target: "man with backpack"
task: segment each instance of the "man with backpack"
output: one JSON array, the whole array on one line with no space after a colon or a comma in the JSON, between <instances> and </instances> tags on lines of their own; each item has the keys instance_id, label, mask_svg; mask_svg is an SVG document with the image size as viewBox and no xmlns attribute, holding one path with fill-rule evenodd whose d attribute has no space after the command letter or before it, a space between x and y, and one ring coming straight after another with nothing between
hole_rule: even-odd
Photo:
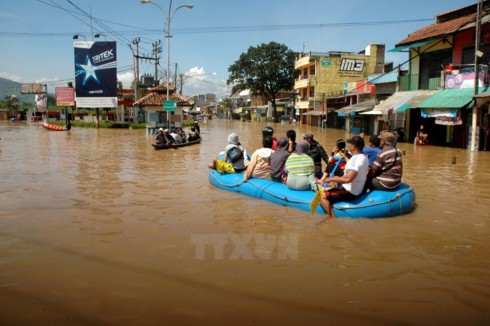
<instances>
[{"instance_id":1,"label":"man with backpack","mask_svg":"<svg viewBox=\"0 0 490 326\"><path fill-rule=\"evenodd\" d=\"M322 145L314 139L313 133L308 131L304 134L303 139L309 143L309 149L307 153L313 160L315 165L315 177L319 179L322 177L323 173L322 164L322 159L327 165L329 160L328 155Z\"/></svg>"}]
</instances>

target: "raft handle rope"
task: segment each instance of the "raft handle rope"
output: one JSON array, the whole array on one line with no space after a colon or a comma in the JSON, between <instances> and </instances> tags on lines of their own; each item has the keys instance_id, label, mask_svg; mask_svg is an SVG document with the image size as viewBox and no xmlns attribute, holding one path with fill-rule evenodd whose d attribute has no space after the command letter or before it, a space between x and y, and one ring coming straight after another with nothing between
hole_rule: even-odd
<instances>
[{"instance_id":1,"label":"raft handle rope","mask_svg":"<svg viewBox=\"0 0 490 326\"><path fill-rule=\"evenodd\" d=\"M388 203L398 200L400 207L400 213L402 213L402 203L401 198L408 193L412 192L414 188L410 187L404 191L396 194L395 198L391 198L382 202L370 204L371 205L360 205L356 206L346 205L334 206L334 209L342 210L351 209L359 209L382 205ZM286 197L282 197L274 194L266 190L255 184L249 180L247 180L248 183L260 190L274 197L291 203L306 204L311 204L308 202L290 200ZM237 187L244 183L243 181L233 184L226 184L222 182L215 176L213 170L213 176L217 181L220 184L226 187L231 188Z\"/></svg>"},{"instance_id":2,"label":"raft handle rope","mask_svg":"<svg viewBox=\"0 0 490 326\"><path fill-rule=\"evenodd\" d=\"M388 203L398 200L400 205L400 213L402 213L402 202L401 200L404 195L413 191L413 187L408 187L405 191L397 193L395 197L386 200L381 202L368 205L359 205L355 206L345 205L335 206L334 204L334 209L342 210L351 209L359 209L382 205Z\"/></svg>"},{"instance_id":3,"label":"raft handle rope","mask_svg":"<svg viewBox=\"0 0 490 326\"><path fill-rule=\"evenodd\" d=\"M292 200L288 199L288 197L279 196L266 190L255 184L249 180L248 180L244 182L246 182L260 190L265 193L266 193L271 196L286 201L284 202L303 204L310 204L309 202ZM222 182L214 175L214 170L212 174L214 179L215 178L219 184L229 188L232 188L237 187L244 183L243 181L233 184L226 184ZM218 172L217 172L215 173L220 173Z\"/></svg>"}]
</instances>

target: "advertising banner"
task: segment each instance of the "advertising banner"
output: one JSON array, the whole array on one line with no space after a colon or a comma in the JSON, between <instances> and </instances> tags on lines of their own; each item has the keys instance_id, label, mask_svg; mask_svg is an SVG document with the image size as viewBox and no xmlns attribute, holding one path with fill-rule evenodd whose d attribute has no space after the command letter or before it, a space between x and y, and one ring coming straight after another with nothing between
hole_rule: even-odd
<instances>
[{"instance_id":1,"label":"advertising banner","mask_svg":"<svg viewBox=\"0 0 490 326\"><path fill-rule=\"evenodd\" d=\"M20 83L21 90L21 94L39 94L44 92L43 84L37 83L22 83L21 85Z\"/></svg>"},{"instance_id":2,"label":"advertising banner","mask_svg":"<svg viewBox=\"0 0 490 326\"><path fill-rule=\"evenodd\" d=\"M117 65L116 42L112 41L106 42L74 42L75 72L75 82L76 106L83 108L113 108L117 107Z\"/></svg>"},{"instance_id":3,"label":"advertising banner","mask_svg":"<svg viewBox=\"0 0 490 326\"><path fill-rule=\"evenodd\" d=\"M74 89L71 87L57 87L56 90L56 100L57 106L75 106Z\"/></svg>"}]
</instances>

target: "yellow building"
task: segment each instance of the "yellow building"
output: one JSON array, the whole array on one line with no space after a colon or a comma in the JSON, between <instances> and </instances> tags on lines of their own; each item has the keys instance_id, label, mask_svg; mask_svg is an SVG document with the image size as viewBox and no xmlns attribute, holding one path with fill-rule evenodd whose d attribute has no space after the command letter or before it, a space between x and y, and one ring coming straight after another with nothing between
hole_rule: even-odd
<instances>
[{"instance_id":1,"label":"yellow building","mask_svg":"<svg viewBox=\"0 0 490 326\"><path fill-rule=\"evenodd\" d=\"M305 54L301 54L295 61L295 69L299 69L300 73L294 85L295 91L298 95L295 107L298 114L302 115L309 111L316 110L320 116L322 110L326 111L327 106L331 110L335 108L339 108L345 105L344 98L344 83L352 82L364 79L371 75L383 72L384 62L385 44L370 44L364 50L359 53L343 52L334 52L320 53L310 52ZM307 117L312 114L301 117L302 123L308 123Z\"/></svg>"}]
</instances>

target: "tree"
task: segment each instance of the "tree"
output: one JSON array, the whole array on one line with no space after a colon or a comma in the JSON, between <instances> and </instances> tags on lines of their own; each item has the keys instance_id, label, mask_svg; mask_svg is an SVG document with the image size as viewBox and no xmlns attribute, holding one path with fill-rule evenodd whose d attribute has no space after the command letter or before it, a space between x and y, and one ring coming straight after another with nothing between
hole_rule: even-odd
<instances>
[{"instance_id":1,"label":"tree","mask_svg":"<svg viewBox=\"0 0 490 326\"><path fill-rule=\"evenodd\" d=\"M276 97L277 93L281 91L290 91L294 86L294 81L300 71L294 69L295 58L297 57L297 53L292 51L285 45L274 42L266 44L262 44L257 47L250 47L246 53L242 53L237 61L228 68L230 74L226 84L233 84L232 93L248 89L254 94L263 94L268 96L272 104L274 115L277 122Z\"/></svg>"},{"instance_id":2,"label":"tree","mask_svg":"<svg viewBox=\"0 0 490 326\"><path fill-rule=\"evenodd\" d=\"M225 109L227 119L229 117L230 117L231 114L230 114L233 108L233 101L232 99L227 97L228 98L225 98L220 101L220 105L224 107Z\"/></svg>"},{"instance_id":3,"label":"tree","mask_svg":"<svg viewBox=\"0 0 490 326\"><path fill-rule=\"evenodd\" d=\"M18 98L15 96L17 95L13 95L9 97L7 105L8 105L8 114L9 118L11 117L15 117L13 116L16 115L20 108L20 104Z\"/></svg>"}]
</instances>

